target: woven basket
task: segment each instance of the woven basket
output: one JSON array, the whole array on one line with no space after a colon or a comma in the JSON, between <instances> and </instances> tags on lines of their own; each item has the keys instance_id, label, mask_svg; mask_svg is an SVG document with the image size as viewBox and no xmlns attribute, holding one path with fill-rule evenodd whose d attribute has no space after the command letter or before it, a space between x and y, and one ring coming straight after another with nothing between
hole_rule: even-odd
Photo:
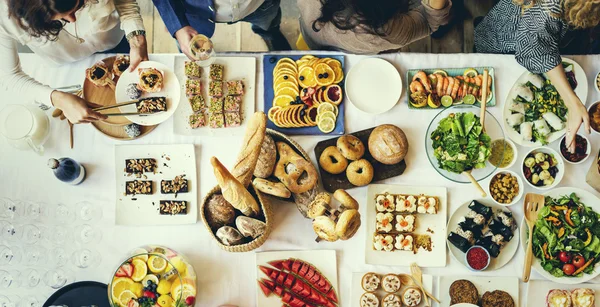
<instances>
[{"instance_id":1,"label":"woven basket","mask_svg":"<svg viewBox=\"0 0 600 307\"><path fill-rule=\"evenodd\" d=\"M238 245L230 246L222 244L208 224L205 214L205 207L210 197L214 194L222 192L220 186L215 186L204 198L200 209L202 221L214 240L219 246L222 249L229 252L246 252L251 251L261 246L268 238L272 230L273 224L273 214L270 202L268 200L260 191L255 190L253 184L250 184L248 188L251 194L253 195L260 205L266 226L264 234L248 243Z\"/></svg>"},{"instance_id":2,"label":"woven basket","mask_svg":"<svg viewBox=\"0 0 600 307\"><path fill-rule=\"evenodd\" d=\"M313 163L312 162L310 157L299 144L292 139L288 137L288 136L277 131L269 128L266 129L266 134L271 136L274 140L276 142L280 142L282 141L287 143L299 154L305 159L309 162Z\"/></svg>"}]
</instances>

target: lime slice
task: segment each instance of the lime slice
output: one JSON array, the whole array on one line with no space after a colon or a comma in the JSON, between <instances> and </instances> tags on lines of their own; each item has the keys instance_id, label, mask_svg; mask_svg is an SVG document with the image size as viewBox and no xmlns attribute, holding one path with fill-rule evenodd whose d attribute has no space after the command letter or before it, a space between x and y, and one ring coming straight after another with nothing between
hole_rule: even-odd
<instances>
[{"instance_id":1,"label":"lime slice","mask_svg":"<svg viewBox=\"0 0 600 307\"><path fill-rule=\"evenodd\" d=\"M473 78L477 76L478 74L477 70L476 70L473 68L467 68L463 73L463 75L465 78L470 77L468 78Z\"/></svg>"},{"instance_id":2,"label":"lime slice","mask_svg":"<svg viewBox=\"0 0 600 307\"><path fill-rule=\"evenodd\" d=\"M476 100L475 96L471 94L467 94L463 99L464 104L471 105L473 105L474 104Z\"/></svg>"},{"instance_id":3,"label":"lime slice","mask_svg":"<svg viewBox=\"0 0 600 307\"><path fill-rule=\"evenodd\" d=\"M445 95L441 97L441 102L442 106L447 107L448 107L452 106L453 102L453 101L452 97L448 95Z\"/></svg>"},{"instance_id":4,"label":"lime slice","mask_svg":"<svg viewBox=\"0 0 600 307\"><path fill-rule=\"evenodd\" d=\"M446 71L442 70L436 70L432 73L435 74L440 74L444 76L445 77L449 76L448 75Z\"/></svg>"},{"instance_id":5,"label":"lime slice","mask_svg":"<svg viewBox=\"0 0 600 307\"><path fill-rule=\"evenodd\" d=\"M327 117L321 119L318 124L318 128L324 133L328 133L332 132L335 128L335 121L332 119Z\"/></svg>"}]
</instances>

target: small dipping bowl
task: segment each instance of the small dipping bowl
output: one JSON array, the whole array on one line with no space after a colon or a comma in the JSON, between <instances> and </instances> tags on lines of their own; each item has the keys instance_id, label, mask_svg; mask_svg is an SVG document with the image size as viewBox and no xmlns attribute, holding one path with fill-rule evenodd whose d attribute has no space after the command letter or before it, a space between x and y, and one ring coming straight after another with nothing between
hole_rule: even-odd
<instances>
[{"instance_id":1,"label":"small dipping bowl","mask_svg":"<svg viewBox=\"0 0 600 307\"><path fill-rule=\"evenodd\" d=\"M600 92L600 72L596 75L595 82L595 87L598 92Z\"/></svg>"},{"instance_id":2,"label":"small dipping bowl","mask_svg":"<svg viewBox=\"0 0 600 307\"><path fill-rule=\"evenodd\" d=\"M469 248L465 254L465 264L466 262L468 268L473 271L483 271L487 269L490 263L491 259L491 257L489 253L486 249L481 246L477 245L475 245L470 248ZM479 253L480 255L484 255L487 259L485 266L481 268L474 268L469 261L469 255L474 253ZM483 250L483 253L479 252Z\"/></svg>"},{"instance_id":3,"label":"small dipping bowl","mask_svg":"<svg viewBox=\"0 0 600 307\"><path fill-rule=\"evenodd\" d=\"M597 111L598 107L600 107L600 101L597 101L588 107L588 113L590 121L591 130L595 133L596 133L600 134L600 120L597 124L594 120L594 115Z\"/></svg>"},{"instance_id":4,"label":"small dipping bowl","mask_svg":"<svg viewBox=\"0 0 600 307\"><path fill-rule=\"evenodd\" d=\"M523 179L518 175L514 172L509 170L500 170L493 175L488 186L489 195L496 204L503 206L510 206L516 204L522 197L524 193L524 187ZM519 187L519 191L517 195L514 197L510 203L501 203L496 200L493 196L492 185L492 180L499 174L509 174L516 178L517 179L517 183Z\"/></svg>"},{"instance_id":5,"label":"small dipping bowl","mask_svg":"<svg viewBox=\"0 0 600 307\"><path fill-rule=\"evenodd\" d=\"M563 153L563 148L562 146L566 139L565 135L561 140L559 144L559 150L561 155L566 162L572 164L580 164L586 161L589 157L591 153L591 144L588 138L583 135L578 134L576 135L581 137L586 141L587 145L586 151L586 155L582 160L575 162L569 160Z\"/></svg>"},{"instance_id":6,"label":"small dipping bowl","mask_svg":"<svg viewBox=\"0 0 600 307\"><path fill-rule=\"evenodd\" d=\"M501 141L504 141L505 146L506 146L504 151L503 156L505 155L508 147L512 148L513 156L511 160L508 164L502 166L502 162L504 162L505 161L500 161L499 165L492 163L489 158L488 160L492 165L496 166L500 169L507 169L513 166L515 163L517 159L518 153L516 145L510 140L508 139L496 139L491 142L492 154L493 155L494 144ZM504 160L504 157L501 159Z\"/></svg>"}]
</instances>

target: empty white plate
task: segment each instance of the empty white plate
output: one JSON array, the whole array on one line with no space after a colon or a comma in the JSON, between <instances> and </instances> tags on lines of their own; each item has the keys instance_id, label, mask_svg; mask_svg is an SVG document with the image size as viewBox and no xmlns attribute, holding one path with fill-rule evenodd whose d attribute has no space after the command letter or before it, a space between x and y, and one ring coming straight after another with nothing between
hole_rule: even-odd
<instances>
[{"instance_id":1,"label":"empty white plate","mask_svg":"<svg viewBox=\"0 0 600 307\"><path fill-rule=\"evenodd\" d=\"M392 64L385 60L378 58L366 58L353 66L348 74L345 84L345 90L348 99L355 107L364 112L374 114L380 114L389 110L397 103L400 98L402 91L402 81L399 72Z\"/></svg>"}]
</instances>

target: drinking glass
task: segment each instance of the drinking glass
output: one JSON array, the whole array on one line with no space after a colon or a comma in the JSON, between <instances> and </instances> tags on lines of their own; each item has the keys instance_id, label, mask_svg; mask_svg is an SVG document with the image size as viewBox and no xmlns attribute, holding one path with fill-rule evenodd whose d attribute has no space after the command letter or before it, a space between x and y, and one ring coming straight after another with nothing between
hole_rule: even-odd
<instances>
[{"instance_id":1,"label":"drinking glass","mask_svg":"<svg viewBox=\"0 0 600 307\"><path fill-rule=\"evenodd\" d=\"M86 268L96 266L100 263L101 257L99 253L88 249L82 249L75 251L72 255L72 261L74 265L80 268Z\"/></svg>"},{"instance_id":2,"label":"drinking glass","mask_svg":"<svg viewBox=\"0 0 600 307\"><path fill-rule=\"evenodd\" d=\"M35 269L28 269L23 272L22 282L23 280L23 286L30 288L34 288L38 286L39 285L42 278L42 274L39 270Z\"/></svg>"},{"instance_id":3,"label":"drinking glass","mask_svg":"<svg viewBox=\"0 0 600 307\"><path fill-rule=\"evenodd\" d=\"M24 225L22 229L22 239L24 243L29 244L34 244L40 241L41 237L42 237L42 233L38 227L32 224L27 224L29 225Z\"/></svg>"},{"instance_id":4,"label":"drinking glass","mask_svg":"<svg viewBox=\"0 0 600 307\"><path fill-rule=\"evenodd\" d=\"M70 241L71 235L71 231L70 227L64 226L55 226L49 230L49 241L59 246L63 246L65 244Z\"/></svg>"},{"instance_id":5,"label":"drinking glass","mask_svg":"<svg viewBox=\"0 0 600 307\"><path fill-rule=\"evenodd\" d=\"M196 61L197 64L203 67L206 67L212 64L215 60L215 53L212 41L207 36L200 34L196 34L190 41L189 45L191 53L192 58Z\"/></svg>"},{"instance_id":6,"label":"drinking glass","mask_svg":"<svg viewBox=\"0 0 600 307\"><path fill-rule=\"evenodd\" d=\"M11 219L15 219L19 217L22 213L23 209L23 207L16 202L8 198L0 198L0 218Z\"/></svg>"},{"instance_id":7,"label":"drinking glass","mask_svg":"<svg viewBox=\"0 0 600 307\"><path fill-rule=\"evenodd\" d=\"M79 227L78 228L75 235L76 235L77 242L78 241L83 244L94 243L99 243L101 239L102 235L102 234L98 228L93 228L92 226L88 225L83 225Z\"/></svg>"},{"instance_id":8,"label":"drinking glass","mask_svg":"<svg viewBox=\"0 0 600 307\"><path fill-rule=\"evenodd\" d=\"M102 216L102 209L99 205L95 205L87 201L83 201L75 205L77 214L77 217L81 220L85 222L96 222L101 220Z\"/></svg>"},{"instance_id":9,"label":"drinking glass","mask_svg":"<svg viewBox=\"0 0 600 307\"><path fill-rule=\"evenodd\" d=\"M70 222L72 218L73 214L71 208L65 204L59 203L54 207L54 211L52 217L53 217L55 222L59 224L66 223Z\"/></svg>"},{"instance_id":10,"label":"drinking glass","mask_svg":"<svg viewBox=\"0 0 600 307\"><path fill-rule=\"evenodd\" d=\"M21 303L20 307L42 307L45 301L43 298L36 296L30 295L25 296L20 302Z\"/></svg>"},{"instance_id":11,"label":"drinking glass","mask_svg":"<svg viewBox=\"0 0 600 307\"><path fill-rule=\"evenodd\" d=\"M56 267L60 267L64 266L67 262L69 258L69 255L65 249L61 247L57 247L52 250L49 255L50 256L49 263L51 266Z\"/></svg>"},{"instance_id":12,"label":"drinking glass","mask_svg":"<svg viewBox=\"0 0 600 307\"><path fill-rule=\"evenodd\" d=\"M48 258L44 257L46 254L46 250L45 248L38 245L28 245L30 246L25 246L23 249L23 263L26 265L40 265L45 263L47 259Z\"/></svg>"},{"instance_id":13,"label":"drinking glass","mask_svg":"<svg viewBox=\"0 0 600 307\"><path fill-rule=\"evenodd\" d=\"M18 296L12 295L5 296L0 294L0 307L19 307L20 298Z\"/></svg>"},{"instance_id":14,"label":"drinking glass","mask_svg":"<svg viewBox=\"0 0 600 307\"><path fill-rule=\"evenodd\" d=\"M19 226L11 222L4 222L0 221L0 225L2 226L2 235L7 241L12 242L18 242L19 240L22 236L22 228Z\"/></svg>"},{"instance_id":15,"label":"drinking glass","mask_svg":"<svg viewBox=\"0 0 600 307\"><path fill-rule=\"evenodd\" d=\"M54 289L58 289L69 283L72 283L74 280L73 274L71 272L61 268L57 268L46 272L43 278L44 283L48 286Z\"/></svg>"},{"instance_id":16,"label":"drinking glass","mask_svg":"<svg viewBox=\"0 0 600 307\"><path fill-rule=\"evenodd\" d=\"M7 265L13 266L19 263L21 259L21 253L18 248L14 247L4 246L6 245L0 245L0 267L3 266Z\"/></svg>"},{"instance_id":17,"label":"drinking glass","mask_svg":"<svg viewBox=\"0 0 600 307\"><path fill-rule=\"evenodd\" d=\"M24 216L27 220L32 221L36 221L40 220L44 217L46 213L47 205L43 203L33 202L25 202L24 209Z\"/></svg>"},{"instance_id":18,"label":"drinking glass","mask_svg":"<svg viewBox=\"0 0 600 307\"><path fill-rule=\"evenodd\" d=\"M18 287L19 285L19 278L20 274L18 271L14 270L0 270L0 289L14 289ZM5 291L0 291L0 292L4 292Z\"/></svg>"}]
</instances>

